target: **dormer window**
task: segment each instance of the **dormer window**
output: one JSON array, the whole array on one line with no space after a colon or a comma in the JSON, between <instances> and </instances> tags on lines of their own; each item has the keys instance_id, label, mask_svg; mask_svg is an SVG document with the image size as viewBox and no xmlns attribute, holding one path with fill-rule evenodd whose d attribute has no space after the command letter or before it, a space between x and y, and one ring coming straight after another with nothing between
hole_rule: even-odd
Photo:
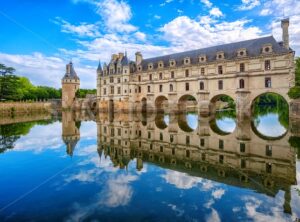
<instances>
[{"instance_id":1,"label":"dormer window","mask_svg":"<svg viewBox=\"0 0 300 222\"><path fill-rule=\"evenodd\" d=\"M161 61L159 62L158 63L158 68L163 68L164 66L163 62Z\"/></svg>"},{"instance_id":2,"label":"dormer window","mask_svg":"<svg viewBox=\"0 0 300 222\"><path fill-rule=\"evenodd\" d=\"M247 52L245 48L241 48L243 49L239 49L237 52L237 56L239 57L243 57L247 55Z\"/></svg>"},{"instance_id":3,"label":"dormer window","mask_svg":"<svg viewBox=\"0 0 300 222\"><path fill-rule=\"evenodd\" d=\"M151 63L148 64L148 69L151 70L153 69L153 64Z\"/></svg>"},{"instance_id":4,"label":"dormer window","mask_svg":"<svg viewBox=\"0 0 300 222\"><path fill-rule=\"evenodd\" d=\"M137 71L142 71L142 66L140 64L137 69L139 70Z\"/></svg>"},{"instance_id":5,"label":"dormer window","mask_svg":"<svg viewBox=\"0 0 300 222\"><path fill-rule=\"evenodd\" d=\"M219 60L224 59L224 52L222 51L218 52L217 51L216 59Z\"/></svg>"},{"instance_id":6,"label":"dormer window","mask_svg":"<svg viewBox=\"0 0 300 222\"><path fill-rule=\"evenodd\" d=\"M184 58L184 63L185 65L189 65L190 63L190 59L191 58L188 57Z\"/></svg>"},{"instance_id":7,"label":"dormer window","mask_svg":"<svg viewBox=\"0 0 300 222\"><path fill-rule=\"evenodd\" d=\"M264 45L263 45L262 49L262 53L271 53L272 51L272 44L266 44Z\"/></svg>"},{"instance_id":8,"label":"dormer window","mask_svg":"<svg viewBox=\"0 0 300 222\"><path fill-rule=\"evenodd\" d=\"M199 62L202 63L206 62L206 56L204 55L200 55L199 58Z\"/></svg>"},{"instance_id":9,"label":"dormer window","mask_svg":"<svg viewBox=\"0 0 300 222\"><path fill-rule=\"evenodd\" d=\"M171 59L173 60L170 60L170 66L173 67L177 64L176 63L175 60Z\"/></svg>"}]
</instances>

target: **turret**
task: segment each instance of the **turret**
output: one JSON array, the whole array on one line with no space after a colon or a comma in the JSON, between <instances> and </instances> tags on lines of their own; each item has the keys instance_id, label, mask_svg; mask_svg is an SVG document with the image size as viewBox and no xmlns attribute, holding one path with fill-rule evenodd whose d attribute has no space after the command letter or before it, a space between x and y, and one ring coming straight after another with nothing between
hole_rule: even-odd
<instances>
[{"instance_id":1,"label":"turret","mask_svg":"<svg viewBox=\"0 0 300 222\"><path fill-rule=\"evenodd\" d=\"M289 34L288 30L289 24L289 18L288 18L281 20L282 36L283 46L287 49L289 49Z\"/></svg>"},{"instance_id":2,"label":"turret","mask_svg":"<svg viewBox=\"0 0 300 222\"><path fill-rule=\"evenodd\" d=\"M68 109L72 108L72 106L75 100L75 96L76 92L79 88L80 84L80 80L75 71L72 62L70 62L70 63L66 65L66 72L63 78L62 79L62 108L64 109Z\"/></svg>"},{"instance_id":3,"label":"turret","mask_svg":"<svg viewBox=\"0 0 300 222\"><path fill-rule=\"evenodd\" d=\"M98 76L102 75L103 73L103 72L100 60L99 59L99 63L97 68L97 72Z\"/></svg>"},{"instance_id":4,"label":"turret","mask_svg":"<svg viewBox=\"0 0 300 222\"><path fill-rule=\"evenodd\" d=\"M72 112L68 111L63 111L62 114L62 138L66 146L66 153L70 156L72 156L76 145L80 139L80 135L79 126L81 124L76 123L73 116Z\"/></svg>"}]
</instances>

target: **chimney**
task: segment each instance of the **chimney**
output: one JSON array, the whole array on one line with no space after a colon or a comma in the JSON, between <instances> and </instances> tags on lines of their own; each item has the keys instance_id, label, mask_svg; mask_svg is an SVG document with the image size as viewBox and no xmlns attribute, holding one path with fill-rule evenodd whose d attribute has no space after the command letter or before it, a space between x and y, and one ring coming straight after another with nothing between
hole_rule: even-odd
<instances>
[{"instance_id":1,"label":"chimney","mask_svg":"<svg viewBox=\"0 0 300 222\"><path fill-rule=\"evenodd\" d=\"M135 53L136 57L136 65L140 65L143 59L141 52L137 52Z\"/></svg>"},{"instance_id":2,"label":"chimney","mask_svg":"<svg viewBox=\"0 0 300 222\"><path fill-rule=\"evenodd\" d=\"M119 59L122 60L124 56L124 53L119 53Z\"/></svg>"},{"instance_id":3,"label":"chimney","mask_svg":"<svg viewBox=\"0 0 300 222\"><path fill-rule=\"evenodd\" d=\"M66 74L70 74L71 72L71 61L70 63L66 65Z\"/></svg>"},{"instance_id":4,"label":"chimney","mask_svg":"<svg viewBox=\"0 0 300 222\"><path fill-rule=\"evenodd\" d=\"M288 18L281 20L282 36L283 46L287 49L289 49L289 35L288 31L289 23L289 18Z\"/></svg>"}]
</instances>

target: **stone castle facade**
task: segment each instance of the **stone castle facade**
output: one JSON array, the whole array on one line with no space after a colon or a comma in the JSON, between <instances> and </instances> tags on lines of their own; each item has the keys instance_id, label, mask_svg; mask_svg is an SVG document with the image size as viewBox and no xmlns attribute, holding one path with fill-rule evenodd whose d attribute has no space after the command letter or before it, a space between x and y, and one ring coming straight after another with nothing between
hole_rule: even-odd
<instances>
[{"instance_id":1,"label":"stone castle facade","mask_svg":"<svg viewBox=\"0 0 300 222\"><path fill-rule=\"evenodd\" d=\"M109 63L102 66L100 62L97 71L97 107L100 112L111 112L148 111L164 109L181 111L192 105L201 113L206 114L214 112L215 102L223 95L228 95L236 101L238 114L245 114L249 115L252 101L259 95L269 92L280 94L289 102L287 92L294 83L294 51L289 47L288 18L281 21L282 29L282 42L278 42L271 36L211 47L145 59L140 52L135 53L135 61L130 61L126 53L113 54Z\"/></svg>"}]
</instances>

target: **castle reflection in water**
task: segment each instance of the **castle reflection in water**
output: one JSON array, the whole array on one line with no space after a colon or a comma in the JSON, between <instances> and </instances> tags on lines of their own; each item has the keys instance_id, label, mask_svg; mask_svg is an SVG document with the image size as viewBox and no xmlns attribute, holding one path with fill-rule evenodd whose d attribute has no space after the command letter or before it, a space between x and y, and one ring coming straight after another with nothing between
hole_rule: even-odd
<instances>
[{"instance_id":1,"label":"castle reflection in water","mask_svg":"<svg viewBox=\"0 0 300 222\"><path fill-rule=\"evenodd\" d=\"M290 131L281 131L273 137L264 135L255 122L247 119L224 118L220 121L213 117L199 117L191 112L183 115L161 114L147 116L140 114L104 114L94 117L97 123L97 147L100 158L103 155L111 160L116 168L126 169L130 161L136 158L136 170L142 170L144 162L152 163L161 167L187 173L192 176L200 177L230 185L249 189L272 196L274 196L281 190L285 191L283 208L285 213L291 213L290 202L291 198L290 187L296 184L296 151L289 144ZM76 145L80 138L80 120L87 120L87 116L80 114L73 114L69 112L62 112L62 136L67 148L67 153L72 156Z\"/></svg>"}]
</instances>

